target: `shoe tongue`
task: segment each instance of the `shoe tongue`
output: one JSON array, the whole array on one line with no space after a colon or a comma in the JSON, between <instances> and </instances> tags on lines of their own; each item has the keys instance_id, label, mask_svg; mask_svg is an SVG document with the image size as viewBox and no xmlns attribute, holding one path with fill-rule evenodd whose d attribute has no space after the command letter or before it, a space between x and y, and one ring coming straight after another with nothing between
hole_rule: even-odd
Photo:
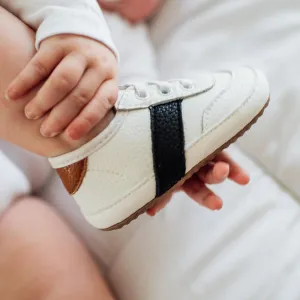
<instances>
[{"instance_id":1,"label":"shoe tongue","mask_svg":"<svg viewBox=\"0 0 300 300\"><path fill-rule=\"evenodd\" d=\"M144 91L148 93L153 87L144 82L135 81L120 87L119 90L118 94L118 98L115 104L115 109L117 110L126 108L133 108L139 104L140 104L147 99L139 98L137 94L137 93L143 91ZM124 104L120 105L121 103L125 103L126 102L125 106Z\"/></svg>"},{"instance_id":2,"label":"shoe tongue","mask_svg":"<svg viewBox=\"0 0 300 300\"><path fill-rule=\"evenodd\" d=\"M212 73L204 73L192 77L197 78L194 83L192 89L187 89L183 87L180 83L172 85L172 88L169 93L164 93L155 85L148 85L144 83L138 82L133 85L135 86L127 85L123 88L125 89L120 89L117 101L115 105L115 110L132 110L149 108L150 106L159 105L160 103L164 103L176 100L177 99L185 99L198 94L203 93L209 90L213 87L215 83L215 79ZM138 90L143 90L148 93L144 97L140 97L136 94Z\"/></svg>"}]
</instances>

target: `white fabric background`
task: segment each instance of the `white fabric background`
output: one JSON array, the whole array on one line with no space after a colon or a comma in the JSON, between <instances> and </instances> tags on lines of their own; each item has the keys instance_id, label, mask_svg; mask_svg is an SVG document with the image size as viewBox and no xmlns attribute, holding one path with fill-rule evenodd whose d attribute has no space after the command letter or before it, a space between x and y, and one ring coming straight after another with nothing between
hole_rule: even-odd
<instances>
[{"instance_id":1,"label":"white fabric background","mask_svg":"<svg viewBox=\"0 0 300 300\"><path fill-rule=\"evenodd\" d=\"M270 79L272 90L272 101L266 115L240 143L241 148L251 156L252 160L235 147L231 150L236 158L251 172L252 184L244 188L228 183L218 187L217 192L224 197L226 207L220 212L210 212L198 207L182 195L178 195L167 209L152 219L145 216L122 230L111 233L103 233L93 229L85 223L73 201L62 188L57 178L53 177L43 190L44 197L55 205L70 221L84 238L99 261L103 271L110 280L120 299L127 300L199 299L214 300L265 300L300 300L300 287L298 280L300 273L300 211L297 197L300 193L298 182L300 171L300 147L298 117L300 113L298 101L299 94L298 81L299 76L300 24L300 3L296 0L169 0L153 22L150 32L157 53L155 57L145 27L127 27L115 16L108 17L121 57L122 80L157 77L156 65L159 69L161 78L176 77L195 73L199 68L217 69L240 64L250 64L262 68ZM284 190L283 184L290 188Z\"/></svg>"}]
</instances>

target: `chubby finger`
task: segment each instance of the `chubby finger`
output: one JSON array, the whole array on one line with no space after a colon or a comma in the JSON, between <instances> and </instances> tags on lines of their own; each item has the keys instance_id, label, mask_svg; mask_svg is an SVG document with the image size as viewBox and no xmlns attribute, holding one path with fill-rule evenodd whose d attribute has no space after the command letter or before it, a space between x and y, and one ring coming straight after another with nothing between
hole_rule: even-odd
<instances>
[{"instance_id":1,"label":"chubby finger","mask_svg":"<svg viewBox=\"0 0 300 300\"><path fill-rule=\"evenodd\" d=\"M78 54L72 54L66 56L56 68L47 80L35 97L26 105L25 110L25 115L30 119L38 119L44 115L56 105L68 94L69 94L78 83L82 77L85 71L86 67L86 62L83 56Z\"/></svg>"},{"instance_id":2,"label":"chubby finger","mask_svg":"<svg viewBox=\"0 0 300 300\"><path fill-rule=\"evenodd\" d=\"M79 83L67 97L61 101L58 105L54 107L47 118L43 123L41 127L41 132L43 136L48 137L53 137L59 134L64 131L69 124L79 115L82 110L91 100L94 96L98 89L102 81L101 77L97 71L93 69L88 69L81 79Z\"/></svg>"},{"instance_id":3,"label":"chubby finger","mask_svg":"<svg viewBox=\"0 0 300 300\"><path fill-rule=\"evenodd\" d=\"M207 184L217 184L221 183L227 179L229 175L230 171L230 168L228 164L224 162L217 162L215 163L210 163L205 166L199 170L196 174L200 180Z\"/></svg>"},{"instance_id":4,"label":"chubby finger","mask_svg":"<svg viewBox=\"0 0 300 300\"><path fill-rule=\"evenodd\" d=\"M153 207L147 210L147 214L150 216L155 216L156 214L157 213L166 207L169 202L170 202L173 195L171 194L169 195L162 200Z\"/></svg>"},{"instance_id":5,"label":"chubby finger","mask_svg":"<svg viewBox=\"0 0 300 300\"><path fill-rule=\"evenodd\" d=\"M42 48L41 48L27 65L20 73L11 83L8 87L6 91L6 97L10 100L15 100L23 96L29 92L33 88L50 75L53 70L59 63L63 58L63 52L59 48L55 49L49 48L48 47Z\"/></svg>"},{"instance_id":6,"label":"chubby finger","mask_svg":"<svg viewBox=\"0 0 300 300\"><path fill-rule=\"evenodd\" d=\"M214 160L214 161L219 162L223 162L227 163L230 167L229 178L235 182L241 185L245 185L249 183L250 179L250 177L248 173L236 162L225 152L222 152L216 156Z\"/></svg>"},{"instance_id":7,"label":"chubby finger","mask_svg":"<svg viewBox=\"0 0 300 300\"><path fill-rule=\"evenodd\" d=\"M184 192L191 198L199 204L211 210L219 210L222 208L223 204L222 200L209 189L198 177L194 175L190 179L186 181L183 187Z\"/></svg>"},{"instance_id":8,"label":"chubby finger","mask_svg":"<svg viewBox=\"0 0 300 300\"><path fill-rule=\"evenodd\" d=\"M118 95L118 88L117 84L115 80L107 80L102 84L91 101L72 122L66 129L66 136L74 140L78 140L79 139L91 131L104 117L108 112L114 105L117 99Z\"/></svg>"}]
</instances>

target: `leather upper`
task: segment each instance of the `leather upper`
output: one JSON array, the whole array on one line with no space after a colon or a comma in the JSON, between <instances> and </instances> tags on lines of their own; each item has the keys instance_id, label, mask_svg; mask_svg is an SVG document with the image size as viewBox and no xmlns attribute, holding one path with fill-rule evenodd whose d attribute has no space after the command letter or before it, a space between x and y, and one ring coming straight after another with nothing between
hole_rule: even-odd
<instances>
[{"instance_id":1,"label":"leather upper","mask_svg":"<svg viewBox=\"0 0 300 300\"><path fill-rule=\"evenodd\" d=\"M134 87L129 87L124 91L120 92L116 116L106 129L95 138L80 148L72 152L49 160L54 168L62 168L88 157L87 169L81 185L74 196L83 213L89 222L98 228L107 228L125 219L136 211L155 198L157 190L154 168L151 120L149 105L156 106L163 103L171 102L185 95L182 101L182 119L184 132L184 146L187 172L205 158L232 138L252 120L261 110L267 102L269 95L269 89L267 81L261 73L249 68L243 68L232 71L227 71L209 74L200 82L195 84L193 89L184 89L176 82L171 95L163 95L158 91L156 86L150 86L147 90L149 96L145 102L138 98Z\"/></svg>"},{"instance_id":2,"label":"leather upper","mask_svg":"<svg viewBox=\"0 0 300 300\"><path fill-rule=\"evenodd\" d=\"M130 87L124 91L120 91L118 99L115 106L117 110L128 110L146 108L150 106L156 105L189 97L204 93L213 88L215 84L215 79L213 74L205 73L198 76L197 75L197 79L192 81L192 85L193 85L191 89L184 88L183 84L180 84L180 80L174 82L174 84L170 84L171 88L170 92L166 94L161 93L158 88L154 85L143 85L147 90L148 96L146 99L137 97L137 96L133 87Z\"/></svg>"}]
</instances>

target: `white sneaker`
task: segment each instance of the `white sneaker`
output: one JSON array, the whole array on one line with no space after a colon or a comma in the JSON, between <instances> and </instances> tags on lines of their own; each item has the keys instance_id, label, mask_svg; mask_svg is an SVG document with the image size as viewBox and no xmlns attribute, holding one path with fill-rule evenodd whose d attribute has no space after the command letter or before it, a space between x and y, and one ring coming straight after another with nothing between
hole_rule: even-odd
<instances>
[{"instance_id":1,"label":"white sneaker","mask_svg":"<svg viewBox=\"0 0 300 300\"><path fill-rule=\"evenodd\" d=\"M236 70L200 75L198 81L179 80L124 86L120 88L115 117L105 130L92 140L75 151L50 159L52 166L56 168L67 190L73 195L86 219L96 228L110 230L120 228L128 223L144 212L186 180L197 170L245 132L258 118L263 112L269 101L269 86L263 74L249 68L241 68Z\"/></svg>"}]
</instances>

